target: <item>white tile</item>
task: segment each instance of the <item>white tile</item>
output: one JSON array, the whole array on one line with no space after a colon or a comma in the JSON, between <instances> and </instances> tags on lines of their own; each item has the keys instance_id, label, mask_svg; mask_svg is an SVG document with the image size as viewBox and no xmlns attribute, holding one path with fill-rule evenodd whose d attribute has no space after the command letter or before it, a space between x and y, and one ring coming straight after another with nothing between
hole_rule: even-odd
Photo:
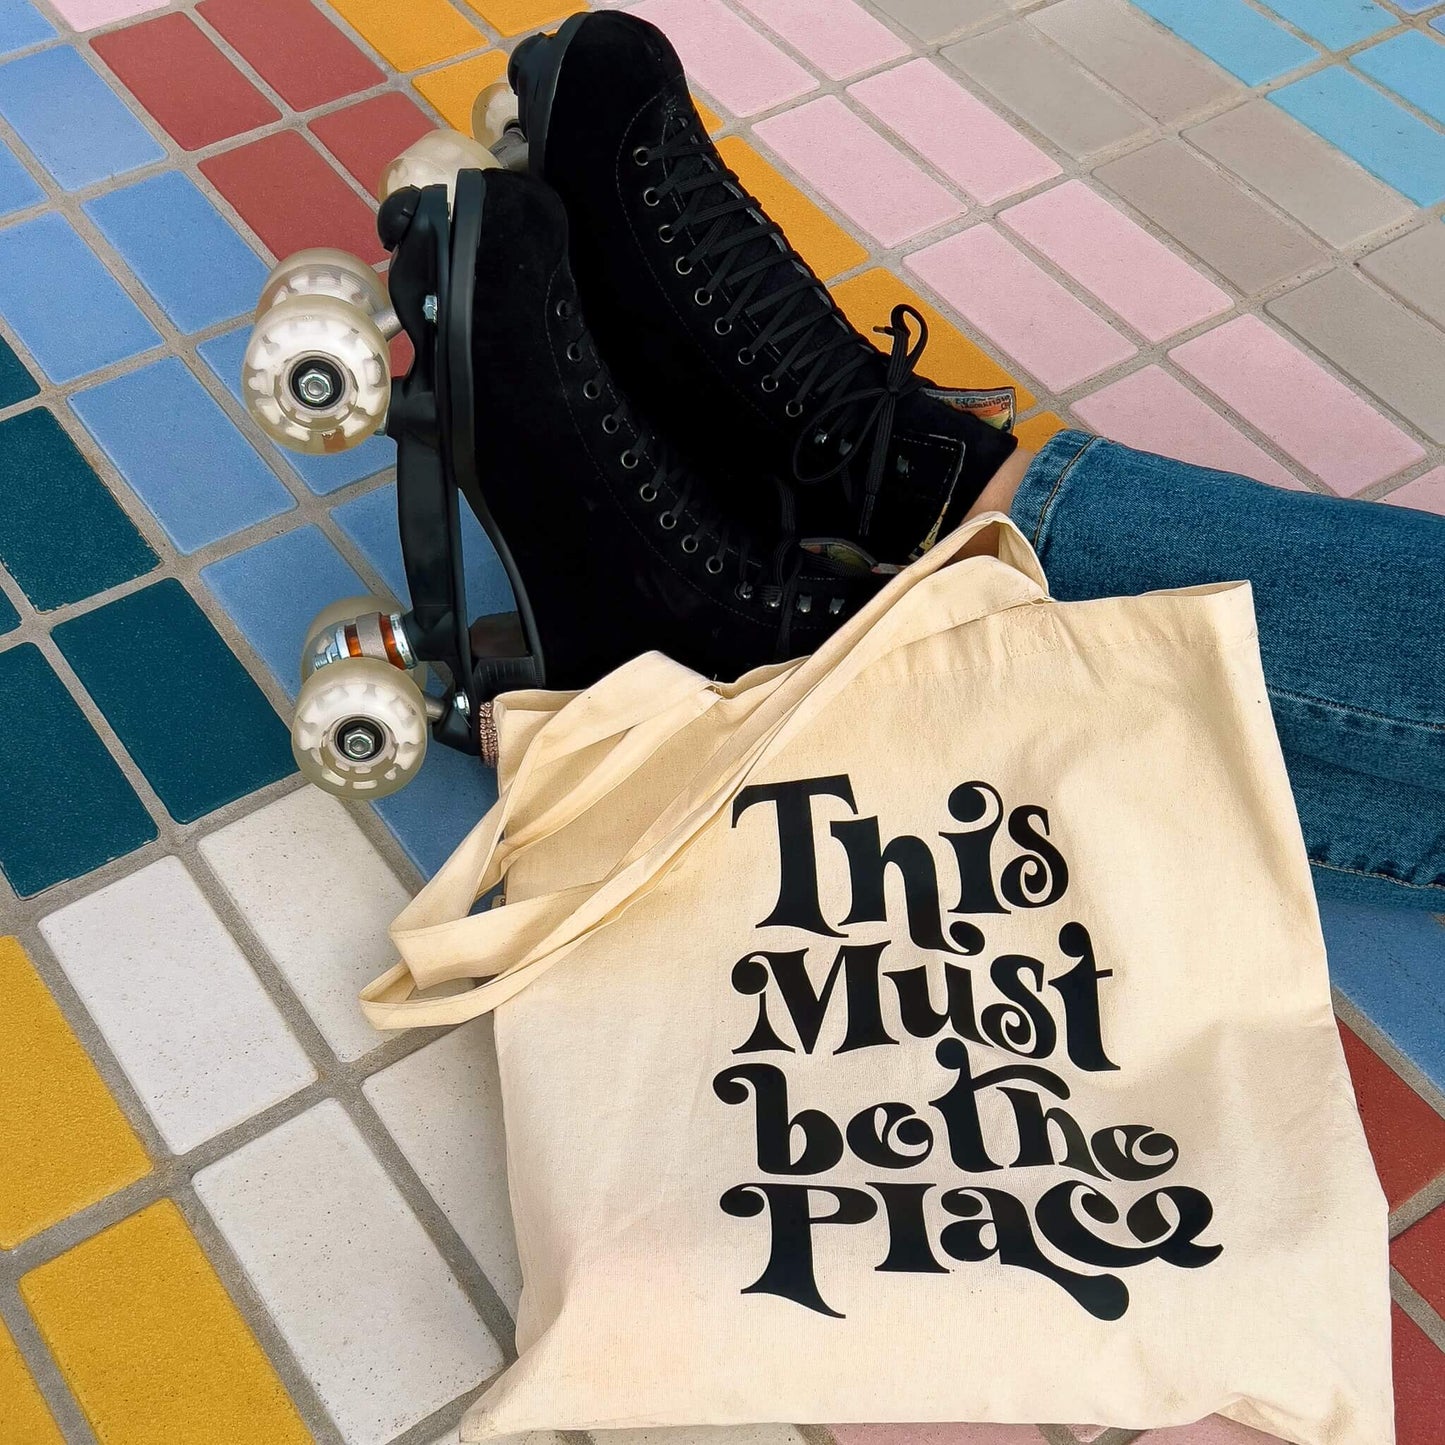
<instances>
[{"instance_id":1,"label":"white tile","mask_svg":"<svg viewBox=\"0 0 1445 1445\"><path fill-rule=\"evenodd\" d=\"M500 1351L434 1245L339 1103L328 1099L196 1174L196 1189L348 1445L382 1445L495 1373L503 1361Z\"/></svg>"},{"instance_id":2,"label":"white tile","mask_svg":"<svg viewBox=\"0 0 1445 1445\"><path fill-rule=\"evenodd\" d=\"M456 1029L370 1078L362 1088L405 1155L509 1309L515 1314L521 1283L508 1194L503 1123L491 1018L482 1018Z\"/></svg>"},{"instance_id":3,"label":"white tile","mask_svg":"<svg viewBox=\"0 0 1445 1445\"><path fill-rule=\"evenodd\" d=\"M42 919L41 932L172 1151L179 1155L312 1082L317 1074L244 956L179 859L170 856Z\"/></svg>"},{"instance_id":4,"label":"white tile","mask_svg":"<svg viewBox=\"0 0 1445 1445\"><path fill-rule=\"evenodd\" d=\"M394 963L396 956L386 928L410 897L339 801L307 786L202 839L199 849L340 1059L351 1061L377 1046L384 1036L371 1028L360 1011L357 996L363 986Z\"/></svg>"}]
</instances>

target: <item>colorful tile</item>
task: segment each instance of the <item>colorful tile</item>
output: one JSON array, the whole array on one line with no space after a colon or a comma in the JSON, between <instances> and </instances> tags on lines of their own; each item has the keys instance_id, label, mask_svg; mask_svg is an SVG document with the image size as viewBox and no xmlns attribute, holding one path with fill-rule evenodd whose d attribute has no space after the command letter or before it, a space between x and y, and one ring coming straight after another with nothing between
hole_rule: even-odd
<instances>
[{"instance_id":1,"label":"colorful tile","mask_svg":"<svg viewBox=\"0 0 1445 1445\"><path fill-rule=\"evenodd\" d=\"M445 0L409 0L405 7L398 7L393 0L330 0L331 5L376 51L398 71L412 71L487 45L486 37Z\"/></svg>"},{"instance_id":2,"label":"colorful tile","mask_svg":"<svg viewBox=\"0 0 1445 1445\"><path fill-rule=\"evenodd\" d=\"M61 881L80 876L153 840L158 835L154 823L84 715L34 645L26 644L0 653L0 714L9 720L0 733L0 869L20 897L32 896Z\"/></svg>"},{"instance_id":3,"label":"colorful tile","mask_svg":"<svg viewBox=\"0 0 1445 1445\"><path fill-rule=\"evenodd\" d=\"M962 202L918 168L834 96L827 96L761 121L754 128L755 134L836 207L875 237L880 245L893 247L964 213Z\"/></svg>"},{"instance_id":4,"label":"colorful tile","mask_svg":"<svg viewBox=\"0 0 1445 1445\"><path fill-rule=\"evenodd\" d=\"M362 1015L357 999L360 990L396 960L387 929L411 898L341 802L307 785L202 838L199 853L340 1060L351 1062L385 1042Z\"/></svg>"},{"instance_id":5,"label":"colorful tile","mask_svg":"<svg viewBox=\"0 0 1445 1445\"><path fill-rule=\"evenodd\" d=\"M470 135L472 106L480 91L506 74L507 55L500 51L491 51L483 55L467 59L415 77L412 84L450 126Z\"/></svg>"},{"instance_id":6,"label":"colorful tile","mask_svg":"<svg viewBox=\"0 0 1445 1445\"><path fill-rule=\"evenodd\" d=\"M467 4L504 36L512 36L562 20L576 8L571 0L466 0Z\"/></svg>"},{"instance_id":7,"label":"colorful tile","mask_svg":"<svg viewBox=\"0 0 1445 1445\"><path fill-rule=\"evenodd\" d=\"M0 1246L9 1250L44 1229L147 1175L151 1161L17 939L0 937L0 975L11 1037L0 1057L0 1146L7 1165L0 1177ZM0 655L0 677L15 653ZM0 1420L4 1419L5 1392L0 1389Z\"/></svg>"},{"instance_id":8,"label":"colorful tile","mask_svg":"<svg viewBox=\"0 0 1445 1445\"><path fill-rule=\"evenodd\" d=\"M903 1425L836 1425L829 1428L839 1445L1040 1445L1044 1438L1035 1427L1025 1425L925 1424Z\"/></svg>"},{"instance_id":9,"label":"colorful tile","mask_svg":"<svg viewBox=\"0 0 1445 1445\"><path fill-rule=\"evenodd\" d=\"M179 859L169 856L42 919L39 930L173 1154L181 1155L313 1082L317 1075L238 947Z\"/></svg>"},{"instance_id":10,"label":"colorful tile","mask_svg":"<svg viewBox=\"0 0 1445 1445\"><path fill-rule=\"evenodd\" d=\"M1351 58L1352 64L1440 123L1445 125L1445 43L1434 40L1421 31L1407 31L1377 45L1356 53Z\"/></svg>"},{"instance_id":11,"label":"colorful tile","mask_svg":"<svg viewBox=\"0 0 1445 1445\"><path fill-rule=\"evenodd\" d=\"M509 1310L515 1314L522 1283L511 1216L500 1088L491 1018L482 1018L460 1027L368 1079L362 1090L433 1199L437 1202Z\"/></svg>"},{"instance_id":12,"label":"colorful tile","mask_svg":"<svg viewBox=\"0 0 1445 1445\"><path fill-rule=\"evenodd\" d=\"M1383 500L1392 504L1401 505L1445 515L1445 467L1438 467L1424 475L1389 493Z\"/></svg>"},{"instance_id":13,"label":"colorful tile","mask_svg":"<svg viewBox=\"0 0 1445 1445\"><path fill-rule=\"evenodd\" d=\"M37 610L44 611L83 599L144 574L157 565L158 557L94 472L52 412L37 407L0 423L0 560Z\"/></svg>"},{"instance_id":14,"label":"colorful tile","mask_svg":"<svg viewBox=\"0 0 1445 1445\"><path fill-rule=\"evenodd\" d=\"M432 876L497 800L496 775L477 759L444 746L430 746L420 773L404 789L372 805L423 878Z\"/></svg>"},{"instance_id":15,"label":"colorful tile","mask_svg":"<svg viewBox=\"0 0 1445 1445\"><path fill-rule=\"evenodd\" d=\"M1218 470L1238 473L1275 486L1299 490L1301 483L1287 470L1162 368L1150 365L1072 404L1071 410L1092 430L1132 447Z\"/></svg>"},{"instance_id":16,"label":"colorful tile","mask_svg":"<svg viewBox=\"0 0 1445 1445\"><path fill-rule=\"evenodd\" d=\"M1330 50L1344 49L1396 25L1398 21L1389 11L1369 0L1261 0L1268 8Z\"/></svg>"},{"instance_id":17,"label":"colorful tile","mask_svg":"<svg viewBox=\"0 0 1445 1445\"><path fill-rule=\"evenodd\" d=\"M1265 84L1317 59L1317 51L1241 0L1132 0L1141 9L1249 86Z\"/></svg>"},{"instance_id":18,"label":"colorful tile","mask_svg":"<svg viewBox=\"0 0 1445 1445\"><path fill-rule=\"evenodd\" d=\"M384 168L413 142L436 128L434 121L403 93L389 92L316 118L308 124L312 133L369 193L376 194Z\"/></svg>"},{"instance_id":19,"label":"colorful tile","mask_svg":"<svg viewBox=\"0 0 1445 1445\"><path fill-rule=\"evenodd\" d=\"M20 1353L11 1334L0 1324L0 1438L33 1445L65 1445L63 1437Z\"/></svg>"},{"instance_id":20,"label":"colorful tile","mask_svg":"<svg viewBox=\"0 0 1445 1445\"><path fill-rule=\"evenodd\" d=\"M23 1275L18 1289L97 1437L108 1445L213 1445L226 1440L265 1440L268 1445L309 1445L311 1438L281 1383L173 1201L161 1200Z\"/></svg>"},{"instance_id":21,"label":"colorful tile","mask_svg":"<svg viewBox=\"0 0 1445 1445\"><path fill-rule=\"evenodd\" d=\"M348 1445L382 1445L495 1372L504 1358L435 1247L338 1102L328 1100L197 1173L195 1187Z\"/></svg>"},{"instance_id":22,"label":"colorful tile","mask_svg":"<svg viewBox=\"0 0 1445 1445\"><path fill-rule=\"evenodd\" d=\"M0 0L0 54L8 54L56 38L57 32L53 25L32 5L25 0Z\"/></svg>"},{"instance_id":23,"label":"colorful tile","mask_svg":"<svg viewBox=\"0 0 1445 1445\"><path fill-rule=\"evenodd\" d=\"M718 0L644 0L631 11L662 28L682 57L689 78L735 116L747 117L817 89L817 80Z\"/></svg>"},{"instance_id":24,"label":"colorful tile","mask_svg":"<svg viewBox=\"0 0 1445 1445\"><path fill-rule=\"evenodd\" d=\"M1392 1309L1396 1425L1395 1445L1438 1445L1440 1420L1445 1419L1445 1355L1397 1304Z\"/></svg>"},{"instance_id":25,"label":"colorful tile","mask_svg":"<svg viewBox=\"0 0 1445 1445\"><path fill-rule=\"evenodd\" d=\"M1068 427L1068 423L1054 412L1042 411L1017 423L1014 428L1014 435L1018 438L1020 446L1036 453L1050 438Z\"/></svg>"},{"instance_id":26,"label":"colorful tile","mask_svg":"<svg viewBox=\"0 0 1445 1445\"><path fill-rule=\"evenodd\" d=\"M1445 1208L1438 1208L1393 1241L1390 1250L1392 1264L1423 1299L1445 1317Z\"/></svg>"},{"instance_id":27,"label":"colorful tile","mask_svg":"<svg viewBox=\"0 0 1445 1445\"><path fill-rule=\"evenodd\" d=\"M1333 66L1270 93L1269 99L1359 162L1364 167L1420 205L1431 205L1445 198L1445 135L1399 106L1354 73L1341 66Z\"/></svg>"},{"instance_id":28,"label":"colorful tile","mask_svg":"<svg viewBox=\"0 0 1445 1445\"><path fill-rule=\"evenodd\" d=\"M385 74L328 19L323 9L304 0L204 0L195 8L294 110L305 111L382 83Z\"/></svg>"},{"instance_id":29,"label":"colorful tile","mask_svg":"<svg viewBox=\"0 0 1445 1445\"><path fill-rule=\"evenodd\" d=\"M9 598L0 592L0 635L7 633L19 625L19 615Z\"/></svg>"},{"instance_id":30,"label":"colorful tile","mask_svg":"<svg viewBox=\"0 0 1445 1445\"><path fill-rule=\"evenodd\" d=\"M1059 166L1031 141L997 115L933 61L922 57L849 86L851 95L961 189L983 204L990 204L1061 174Z\"/></svg>"},{"instance_id":31,"label":"colorful tile","mask_svg":"<svg viewBox=\"0 0 1445 1445\"><path fill-rule=\"evenodd\" d=\"M1172 359L1334 490L1349 495L1389 476L1424 455L1417 444L1326 371L1256 317L1243 315L1171 351Z\"/></svg>"},{"instance_id":32,"label":"colorful tile","mask_svg":"<svg viewBox=\"0 0 1445 1445\"><path fill-rule=\"evenodd\" d=\"M852 0L737 0L740 5L831 79L843 79L909 54L909 46Z\"/></svg>"},{"instance_id":33,"label":"colorful tile","mask_svg":"<svg viewBox=\"0 0 1445 1445\"><path fill-rule=\"evenodd\" d=\"M1445 330L1445 225L1428 222L1420 228L1359 259L1361 269Z\"/></svg>"},{"instance_id":34,"label":"colorful tile","mask_svg":"<svg viewBox=\"0 0 1445 1445\"><path fill-rule=\"evenodd\" d=\"M0 218L41 203L45 198L45 193L8 145L0 141Z\"/></svg>"},{"instance_id":35,"label":"colorful tile","mask_svg":"<svg viewBox=\"0 0 1445 1445\"><path fill-rule=\"evenodd\" d=\"M52 6L71 27L79 31L92 29L164 7L166 0L49 0Z\"/></svg>"},{"instance_id":36,"label":"colorful tile","mask_svg":"<svg viewBox=\"0 0 1445 1445\"><path fill-rule=\"evenodd\" d=\"M1137 348L1027 258L991 226L981 224L909 256L904 263L968 321L1053 391L1066 389L1131 357Z\"/></svg>"},{"instance_id":37,"label":"colorful tile","mask_svg":"<svg viewBox=\"0 0 1445 1445\"><path fill-rule=\"evenodd\" d=\"M0 408L6 408L38 395L40 388L8 343L0 337Z\"/></svg>"},{"instance_id":38,"label":"colorful tile","mask_svg":"<svg viewBox=\"0 0 1445 1445\"><path fill-rule=\"evenodd\" d=\"M0 65L0 115L14 128L19 137L63 189L73 191L164 158L164 150L74 47L58 45Z\"/></svg>"},{"instance_id":39,"label":"colorful tile","mask_svg":"<svg viewBox=\"0 0 1445 1445\"><path fill-rule=\"evenodd\" d=\"M1232 298L1080 180L1070 180L1002 212L998 218L1150 341L1158 342L1231 308Z\"/></svg>"},{"instance_id":40,"label":"colorful tile","mask_svg":"<svg viewBox=\"0 0 1445 1445\"><path fill-rule=\"evenodd\" d=\"M85 211L181 332L194 332L252 310L269 269L188 176L170 170L136 184L106 193L84 204Z\"/></svg>"},{"instance_id":41,"label":"colorful tile","mask_svg":"<svg viewBox=\"0 0 1445 1445\"><path fill-rule=\"evenodd\" d=\"M372 265L387 256L377 237L372 210L298 132L282 132L203 160L199 168L277 259L307 247L323 245L349 250Z\"/></svg>"},{"instance_id":42,"label":"colorful tile","mask_svg":"<svg viewBox=\"0 0 1445 1445\"><path fill-rule=\"evenodd\" d=\"M52 637L174 819L185 824L293 772L288 729L179 581L167 579L55 627Z\"/></svg>"}]
</instances>

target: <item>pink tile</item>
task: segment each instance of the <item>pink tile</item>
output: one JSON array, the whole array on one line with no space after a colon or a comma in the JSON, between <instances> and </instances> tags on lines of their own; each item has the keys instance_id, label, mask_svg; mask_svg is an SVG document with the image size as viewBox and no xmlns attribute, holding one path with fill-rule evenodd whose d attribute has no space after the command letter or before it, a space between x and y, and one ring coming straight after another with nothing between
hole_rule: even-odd
<instances>
[{"instance_id":1,"label":"pink tile","mask_svg":"<svg viewBox=\"0 0 1445 1445\"><path fill-rule=\"evenodd\" d=\"M1389 494L1383 500L1392 504L1445 514L1445 466L1436 468Z\"/></svg>"},{"instance_id":2,"label":"pink tile","mask_svg":"<svg viewBox=\"0 0 1445 1445\"><path fill-rule=\"evenodd\" d=\"M837 207L872 234L885 247L895 246L963 213L963 203L917 167L834 96L826 96L755 124L754 133Z\"/></svg>"},{"instance_id":3,"label":"pink tile","mask_svg":"<svg viewBox=\"0 0 1445 1445\"><path fill-rule=\"evenodd\" d=\"M1157 366L1148 366L1072 404L1072 410L1091 430L1132 447L1218 470L1234 472L1280 487L1302 489L1302 484L1287 470L1178 381Z\"/></svg>"},{"instance_id":4,"label":"pink tile","mask_svg":"<svg viewBox=\"0 0 1445 1445\"><path fill-rule=\"evenodd\" d=\"M907 44L852 0L738 0L739 4L776 33L832 79L841 79L909 53Z\"/></svg>"},{"instance_id":5,"label":"pink tile","mask_svg":"<svg viewBox=\"0 0 1445 1445\"><path fill-rule=\"evenodd\" d=\"M1232 307L1227 294L1080 180L1070 180L1002 212L1000 219L1152 342L1158 342Z\"/></svg>"},{"instance_id":6,"label":"pink tile","mask_svg":"<svg viewBox=\"0 0 1445 1445\"><path fill-rule=\"evenodd\" d=\"M910 1424L864 1425L853 1424L829 1427L840 1445L1044 1445L1044 1438L1035 1427L1024 1425L970 1424Z\"/></svg>"},{"instance_id":7,"label":"pink tile","mask_svg":"<svg viewBox=\"0 0 1445 1445\"><path fill-rule=\"evenodd\" d=\"M1134 355L1137 348L1026 257L990 225L979 225L909 256L904 264L1049 389L1062 391Z\"/></svg>"},{"instance_id":8,"label":"pink tile","mask_svg":"<svg viewBox=\"0 0 1445 1445\"><path fill-rule=\"evenodd\" d=\"M1280 1445L1276 1437L1259 1432L1216 1415L1190 1425L1151 1431L1139 1437L1134 1445Z\"/></svg>"},{"instance_id":9,"label":"pink tile","mask_svg":"<svg viewBox=\"0 0 1445 1445\"><path fill-rule=\"evenodd\" d=\"M690 77L712 98L736 116L748 116L816 90L817 80L718 0L644 0L631 11L662 28L675 46Z\"/></svg>"},{"instance_id":10,"label":"pink tile","mask_svg":"<svg viewBox=\"0 0 1445 1445\"><path fill-rule=\"evenodd\" d=\"M848 92L930 162L977 200L987 205L1059 175L1061 170L1048 156L930 60L921 58L856 83Z\"/></svg>"},{"instance_id":11,"label":"pink tile","mask_svg":"<svg viewBox=\"0 0 1445 1445\"><path fill-rule=\"evenodd\" d=\"M52 7L75 30L84 31L166 7L168 0L51 0Z\"/></svg>"},{"instance_id":12,"label":"pink tile","mask_svg":"<svg viewBox=\"0 0 1445 1445\"><path fill-rule=\"evenodd\" d=\"M1400 470L1425 455L1421 447L1310 358L1254 316L1242 316L1176 348L1170 355L1178 364L1337 492L1352 494Z\"/></svg>"}]
</instances>

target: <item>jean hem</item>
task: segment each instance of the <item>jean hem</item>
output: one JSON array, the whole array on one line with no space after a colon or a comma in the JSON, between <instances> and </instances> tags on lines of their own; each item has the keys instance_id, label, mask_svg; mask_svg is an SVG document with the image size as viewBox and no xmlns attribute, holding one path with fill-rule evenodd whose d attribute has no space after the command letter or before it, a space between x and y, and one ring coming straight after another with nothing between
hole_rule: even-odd
<instances>
[{"instance_id":1,"label":"jean hem","mask_svg":"<svg viewBox=\"0 0 1445 1445\"><path fill-rule=\"evenodd\" d=\"M1099 438L1092 434L1074 430L1064 430L1051 437L1030 463L1016 493L1010 508L1010 517L1024 534L1042 562L1048 547L1048 526L1062 490L1074 465Z\"/></svg>"}]
</instances>

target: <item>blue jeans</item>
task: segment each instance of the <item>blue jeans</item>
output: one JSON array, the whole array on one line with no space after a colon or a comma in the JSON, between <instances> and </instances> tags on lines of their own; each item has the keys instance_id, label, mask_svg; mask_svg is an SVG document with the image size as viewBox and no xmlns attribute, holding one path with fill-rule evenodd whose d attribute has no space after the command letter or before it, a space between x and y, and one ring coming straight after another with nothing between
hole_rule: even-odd
<instances>
[{"instance_id":1,"label":"blue jeans","mask_svg":"<svg viewBox=\"0 0 1445 1445\"><path fill-rule=\"evenodd\" d=\"M1445 518L1418 511L1279 489L1068 430L1053 437L1029 466L1012 506L1012 518L1037 550L1056 598L1076 600L1246 578L1253 586L1264 672L1319 896L1445 912Z\"/></svg>"}]
</instances>

